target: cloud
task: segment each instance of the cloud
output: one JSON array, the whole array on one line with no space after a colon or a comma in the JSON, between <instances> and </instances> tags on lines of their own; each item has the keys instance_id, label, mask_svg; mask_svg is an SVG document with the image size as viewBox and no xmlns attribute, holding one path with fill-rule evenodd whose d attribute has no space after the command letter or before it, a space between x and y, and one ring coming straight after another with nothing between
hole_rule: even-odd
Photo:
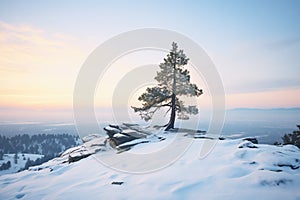
<instances>
[{"instance_id":1,"label":"cloud","mask_svg":"<svg viewBox=\"0 0 300 200\"><path fill-rule=\"evenodd\" d=\"M42 30L30 26L20 25L13 25L0 21L0 52L1 50L0 61L1 66L0 70L5 71L14 71L17 69L22 71L36 65L39 65L46 61L50 61L52 63L56 59L50 59L53 54L54 57L62 53L64 55L67 51L71 53L77 53L73 51L80 47L74 48L74 44L69 42L74 40L74 37L69 36L65 35L59 33L49 34Z\"/></svg>"},{"instance_id":2,"label":"cloud","mask_svg":"<svg viewBox=\"0 0 300 200\"><path fill-rule=\"evenodd\" d=\"M69 39L74 39L74 37L69 37L65 35L58 33L53 34L51 35L47 35L46 32L40 29L36 28L26 25L13 25L0 21L0 41L1 43L13 45L14 44L33 45L52 47L54 46L61 47L65 45L63 41L64 40ZM63 40L58 40L60 39L64 39Z\"/></svg>"}]
</instances>

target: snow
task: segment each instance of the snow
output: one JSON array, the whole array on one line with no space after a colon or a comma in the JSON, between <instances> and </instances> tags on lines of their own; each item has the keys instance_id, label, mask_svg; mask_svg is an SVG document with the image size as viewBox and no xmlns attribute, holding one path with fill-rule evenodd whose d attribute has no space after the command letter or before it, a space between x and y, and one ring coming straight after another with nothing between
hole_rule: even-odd
<instances>
[{"instance_id":1,"label":"snow","mask_svg":"<svg viewBox=\"0 0 300 200\"><path fill-rule=\"evenodd\" d=\"M107 130L115 133L119 133L122 131L119 129L108 126L104 128Z\"/></svg>"},{"instance_id":2,"label":"snow","mask_svg":"<svg viewBox=\"0 0 300 200\"><path fill-rule=\"evenodd\" d=\"M85 143L79 146L73 147L67 150L59 157L60 158L53 159L59 161L59 163L61 163L68 162L68 158L70 157L83 156L98 153L96 152L102 151L111 150L107 143L107 139L105 136L98 134L91 134L91 135L84 137L83 140Z\"/></svg>"},{"instance_id":3,"label":"snow","mask_svg":"<svg viewBox=\"0 0 300 200\"><path fill-rule=\"evenodd\" d=\"M96 157L104 152L116 152L105 144L105 137L94 135L87 144L72 148L59 157L47 162L40 166L18 173L0 176L0 199L223 199L296 199L300 199L300 150L296 147L291 145L279 146L256 144L238 139L220 140L208 156L203 159L199 159L200 150L202 146L208 139L194 139L189 149L173 164L162 169L149 173L136 174L117 171L103 165ZM174 133L163 133L155 135L148 136L149 143L140 144L127 151L133 153L142 152L146 153L163 145L168 145L170 140L174 139ZM70 164L64 161L70 154L82 149L96 154ZM161 141L158 137L166 138ZM123 184L112 184L114 182ZM184 137L182 133L179 137ZM99 151L100 146L103 151ZM94 150L95 146L99 149Z\"/></svg>"},{"instance_id":4,"label":"snow","mask_svg":"<svg viewBox=\"0 0 300 200\"><path fill-rule=\"evenodd\" d=\"M129 137L120 133L116 133L116 135L115 133L113 137L118 138L127 137Z\"/></svg>"},{"instance_id":5,"label":"snow","mask_svg":"<svg viewBox=\"0 0 300 200\"><path fill-rule=\"evenodd\" d=\"M38 158L42 158L43 156L44 155L34 154L25 154L27 153L21 154L19 153L18 155L17 164L14 163L14 158L15 154L4 154L3 159L4 160L0 160L0 165L1 167L2 163L7 163L9 160L11 164L11 166L9 169L0 171L0 175L13 173L17 172L22 169L24 168L28 158L33 161L37 160Z\"/></svg>"}]
</instances>

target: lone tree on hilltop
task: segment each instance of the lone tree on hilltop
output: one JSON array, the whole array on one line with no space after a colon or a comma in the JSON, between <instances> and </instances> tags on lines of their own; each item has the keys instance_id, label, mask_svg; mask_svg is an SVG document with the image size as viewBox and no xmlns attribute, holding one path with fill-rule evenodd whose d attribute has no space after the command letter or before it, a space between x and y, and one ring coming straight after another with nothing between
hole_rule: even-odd
<instances>
[{"instance_id":1,"label":"lone tree on hilltop","mask_svg":"<svg viewBox=\"0 0 300 200\"><path fill-rule=\"evenodd\" d=\"M141 107L132 107L135 112L139 112L141 118L146 121L150 120L155 112L164 107L168 107L167 113L171 110L170 119L166 126L165 130L173 129L177 113L179 119L189 119L188 115L194 114L198 114L198 109L195 105L191 106L185 106L183 101L178 98L181 96L187 96L191 97L195 96L199 96L203 93L202 89L199 89L196 84L190 83L190 72L186 69L184 69L184 66L187 65L189 58L188 59L182 50L178 50L178 46L174 41L172 44L172 48L162 63L159 64L160 69L155 78L159 85L151 88L147 88L145 92L137 99L143 102Z\"/></svg>"}]
</instances>

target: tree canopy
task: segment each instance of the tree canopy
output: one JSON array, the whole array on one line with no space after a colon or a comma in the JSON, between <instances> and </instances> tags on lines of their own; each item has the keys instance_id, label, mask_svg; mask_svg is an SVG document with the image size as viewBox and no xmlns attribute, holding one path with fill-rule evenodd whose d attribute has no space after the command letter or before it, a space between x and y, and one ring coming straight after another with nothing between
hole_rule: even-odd
<instances>
[{"instance_id":1,"label":"tree canopy","mask_svg":"<svg viewBox=\"0 0 300 200\"><path fill-rule=\"evenodd\" d=\"M156 76L154 79L158 82L157 86L147 88L145 92L137 99L142 102L143 102L141 107L132 107L135 112L139 112L141 118L147 121L151 119L155 112L162 108L168 108L167 112L171 111L169 123L165 125L167 130L174 128L175 119L177 114L179 119L189 119L188 115L193 115L198 114L198 109L196 105L190 105L186 106L184 102L179 98L182 96L197 97L203 94L202 89L199 89L197 85L190 83L190 72L184 67L188 64L189 58L187 58L183 51L178 49L177 43L173 42L172 47L169 53L167 54L162 63L159 64L160 71L158 71Z\"/></svg>"}]
</instances>

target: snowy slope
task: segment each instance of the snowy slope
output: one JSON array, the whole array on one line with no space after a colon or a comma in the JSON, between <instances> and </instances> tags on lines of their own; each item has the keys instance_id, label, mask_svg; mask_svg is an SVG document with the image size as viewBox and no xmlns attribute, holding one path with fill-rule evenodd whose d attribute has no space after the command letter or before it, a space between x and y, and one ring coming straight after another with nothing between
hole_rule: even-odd
<instances>
[{"instance_id":1,"label":"snowy slope","mask_svg":"<svg viewBox=\"0 0 300 200\"><path fill-rule=\"evenodd\" d=\"M195 139L191 147L182 157L169 167L151 173L137 174L125 173L113 170L101 164L94 156L100 154L104 151L116 151L108 147L106 139L100 136L93 135L87 139L84 145L70 149L59 158L54 159L40 166L18 173L0 176L0 199L127 199L244 199L300 199L300 151L297 147L289 145L281 147L275 146L254 144L240 139L232 140L220 140L210 154L205 159L199 160L199 147L208 139ZM152 145L156 147L160 142L150 142L139 145L129 150L133 152L145 149ZM90 153L94 154L76 162L68 163L68 157L79 155L86 155ZM166 136L165 143L173 136Z\"/></svg>"},{"instance_id":2,"label":"snowy slope","mask_svg":"<svg viewBox=\"0 0 300 200\"><path fill-rule=\"evenodd\" d=\"M0 175L12 173L18 172L20 170L24 168L28 158L33 161L37 160L38 158L42 158L43 156L44 155L34 154L25 154L27 153L21 154L19 152L18 156L17 163L14 162L14 158L15 154L4 154L3 159L4 160L0 160L0 165L1 167L2 163L7 163L9 160L11 164L11 166L9 169L0 171Z\"/></svg>"}]
</instances>

